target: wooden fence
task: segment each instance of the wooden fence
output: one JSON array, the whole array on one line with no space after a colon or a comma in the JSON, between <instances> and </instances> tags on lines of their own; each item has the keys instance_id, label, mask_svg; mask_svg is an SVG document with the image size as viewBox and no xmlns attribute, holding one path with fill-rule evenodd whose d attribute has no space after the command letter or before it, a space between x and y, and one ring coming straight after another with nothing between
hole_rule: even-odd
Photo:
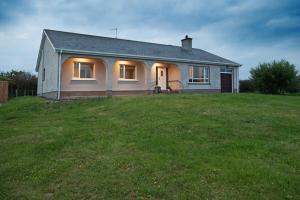
<instances>
[{"instance_id":1,"label":"wooden fence","mask_svg":"<svg viewBox=\"0 0 300 200\"><path fill-rule=\"evenodd\" d=\"M7 101L8 99L8 81L0 81L0 103L3 103Z\"/></svg>"}]
</instances>

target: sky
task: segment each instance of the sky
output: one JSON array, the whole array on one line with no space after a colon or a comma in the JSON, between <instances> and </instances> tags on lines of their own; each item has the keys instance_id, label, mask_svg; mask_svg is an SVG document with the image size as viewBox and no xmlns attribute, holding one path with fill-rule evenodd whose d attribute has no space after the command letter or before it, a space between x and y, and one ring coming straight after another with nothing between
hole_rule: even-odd
<instances>
[{"instance_id":1,"label":"sky","mask_svg":"<svg viewBox=\"0 0 300 200\"><path fill-rule=\"evenodd\" d=\"M193 47L202 49L231 60L242 64L240 71L240 79L246 79L250 76L249 70L260 63L283 59L287 60L295 65L300 73L300 0L294 0L218 0L214 1L210 0L47 0L0 0L0 71L23 70L34 73L39 47L43 29L50 29L82 33L111 37L115 37L114 28L118 28L118 38L174 45L181 45L181 40L186 34L193 38Z\"/></svg>"}]
</instances>

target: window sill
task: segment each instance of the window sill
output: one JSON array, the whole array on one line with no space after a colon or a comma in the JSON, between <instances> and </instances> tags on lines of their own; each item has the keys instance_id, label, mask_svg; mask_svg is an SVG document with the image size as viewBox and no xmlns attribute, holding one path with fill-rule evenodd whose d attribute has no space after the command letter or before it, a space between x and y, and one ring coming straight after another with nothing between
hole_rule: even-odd
<instances>
[{"instance_id":1,"label":"window sill","mask_svg":"<svg viewBox=\"0 0 300 200\"><path fill-rule=\"evenodd\" d=\"M96 81L96 79L94 78L73 78L70 80L75 81Z\"/></svg>"},{"instance_id":2,"label":"window sill","mask_svg":"<svg viewBox=\"0 0 300 200\"><path fill-rule=\"evenodd\" d=\"M196 82L188 82L188 85L210 85L211 83L210 82L206 83Z\"/></svg>"},{"instance_id":3,"label":"window sill","mask_svg":"<svg viewBox=\"0 0 300 200\"><path fill-rule=\"evenodd\" d=\"M118 79L119 82L136 82L139 80L135 79Z\"/></svg>"}]
</instances>

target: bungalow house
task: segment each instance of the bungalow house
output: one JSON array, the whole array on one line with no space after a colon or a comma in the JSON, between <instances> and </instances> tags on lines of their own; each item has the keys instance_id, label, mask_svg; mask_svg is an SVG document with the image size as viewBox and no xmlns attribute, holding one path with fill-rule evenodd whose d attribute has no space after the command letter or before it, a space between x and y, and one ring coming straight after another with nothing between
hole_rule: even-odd
<instances>
[{"instance_id":1,"label":"bungalow house","mask_svg":"<svg viewBox=\"0 0 300 200\"><path fill-rule=\"evenodd\" d=\"M168 92L166 91L181 92L238 92L239 84L239 70L240 64L234 62L215 55L200 49L192 48L192 39L187 36L182 40L182 46L167 45L121 39L74 33L51 30L44 30L42 36L36 67L38 74L38 95L48 98L55 99L61 99L77 97L94 96L104 96L146 94L151 94L155 91Z\"/></svg>"}]
</instances>

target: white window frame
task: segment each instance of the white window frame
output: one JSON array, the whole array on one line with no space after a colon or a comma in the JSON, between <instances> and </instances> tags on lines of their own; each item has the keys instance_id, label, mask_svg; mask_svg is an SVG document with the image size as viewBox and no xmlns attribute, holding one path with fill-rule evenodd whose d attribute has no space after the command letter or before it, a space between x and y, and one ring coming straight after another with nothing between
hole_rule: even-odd
<instances>
[{"instance_id":1,"label":"white window frame","mask_svg":"<svg viewBox=\"0 0 300 200\"><path fill-rule=\"evenodd\" d=\"M120 64L119 67L119 80L124 81L137 81L137 69L136 65L132 65ZM126 66L134 67L135 78L133 79L128 79L124 78L127 76L125 76ZM121 70L121 67L124 67L123 72L123 78L121 78L121 72L120 74Z\"/></svg>"},{"instance_id":2,"label":"white window frame","mask_svg":"<svg viewBox=\"0 0 300 200\"><path fill-rule=\"evenodd\" d=\"M220 73L224 73L233 74L234 68L226 66L225 67L221 67L220 69Z\"/></svg>"},{"instance_id":3,"label":"white window frame","mask_svg":"<svg viewBox=\"0 0 300 200\"><path fill-rule=\"evenodd\" d=\"M188 81L189 83L200 84L206 84L210 83L210 67L208 66L204 66L190 65L188 69ZM194 67L205 68L209 69L208 70L204 70L203 72L203 76L205 77L207 76L207 78L194 78ZM203 82L194 82L194 80L203 80ZM192 74L191 78L190 76L190 69L192 73ZM207 71L207 74L206 73Z\"/></svg>"},{"instance_id":4,"label":"white window frame","mask_svg":"<svg viewBox=\"0 0 300 200\"><path fill-rule=\"evenodd\" d=\"M75 62L73 64L73 70L72 79L75 80L96 80L95 77L95 64L90 62ZM93 66L93 71L92 78L80 78L81 68L81 64L88 64ZM74 75L75 71L75 67L76 63L80 64L79 65L79 72L78 77L75 77Z\"/></svg>"}]
</instances>

